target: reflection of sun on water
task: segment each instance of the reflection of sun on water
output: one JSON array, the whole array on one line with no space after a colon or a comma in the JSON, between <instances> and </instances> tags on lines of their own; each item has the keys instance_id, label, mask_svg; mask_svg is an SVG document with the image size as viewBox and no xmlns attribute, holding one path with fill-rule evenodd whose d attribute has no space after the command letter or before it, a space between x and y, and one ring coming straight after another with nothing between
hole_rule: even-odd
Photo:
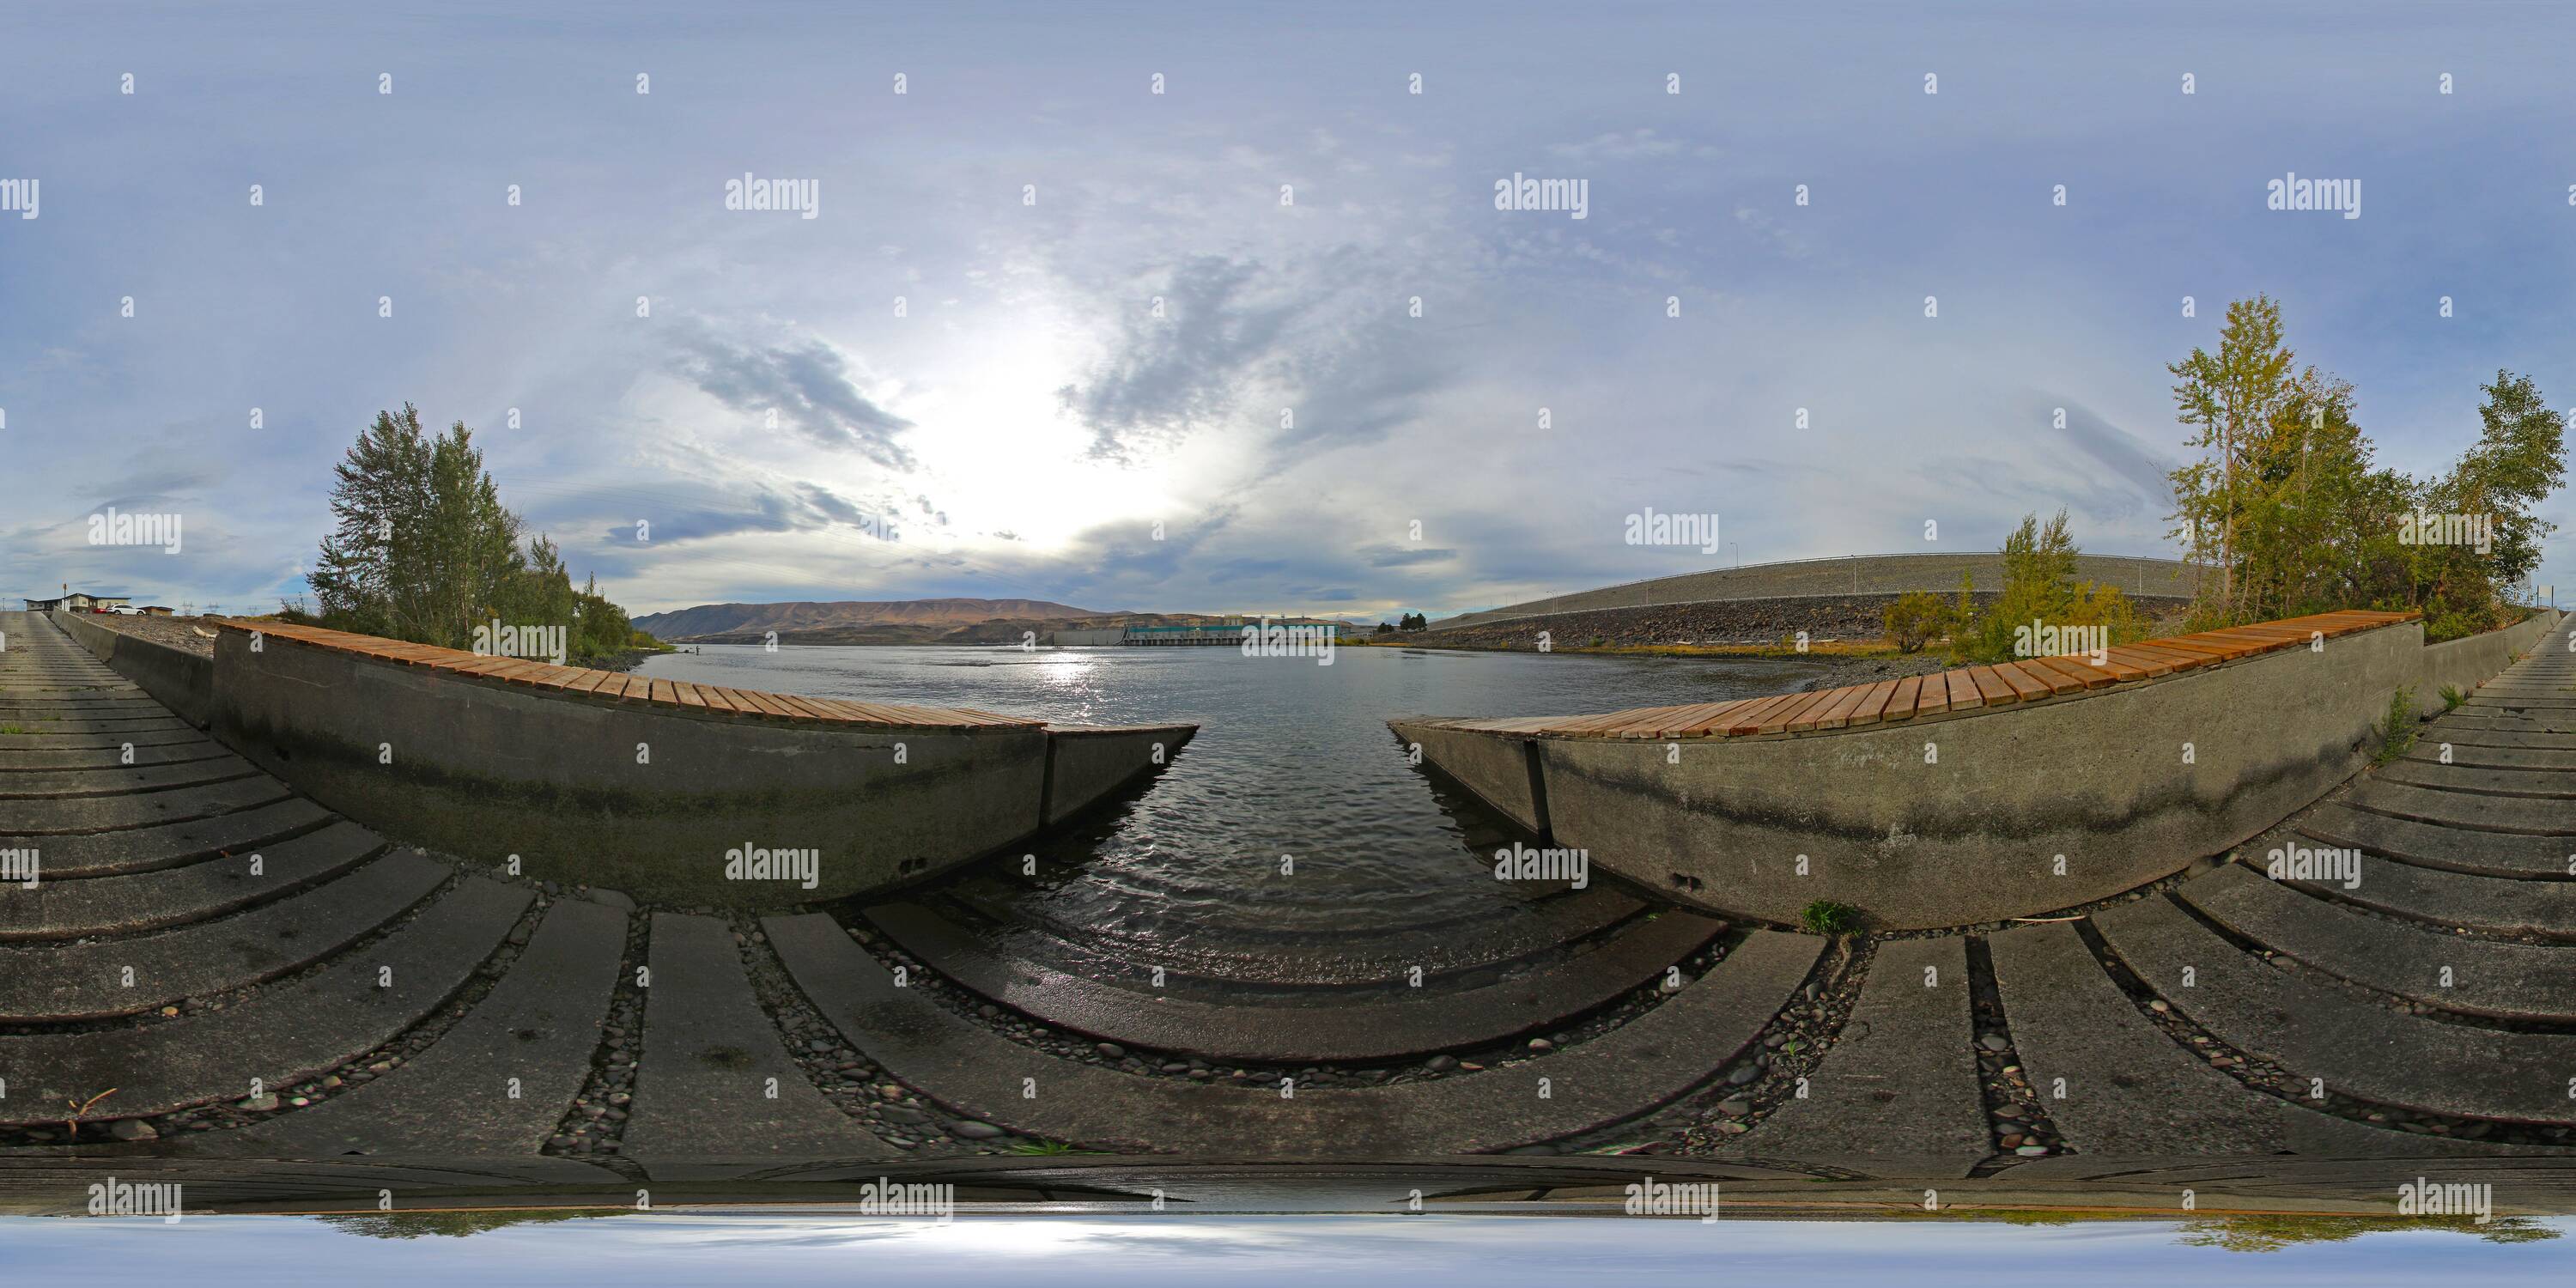
<instances>
[{"instance_id":1,"label":"reflection of sun on water","mask_svg":"<svg viewBox=\"0 0 2576 1288\"><path fill-rule=\"evenodd\" d=\"M667 1246L893 1244L933 1254L948 1251L984 1256L1056 1257L1076 1254L1095 1256L1146 1237L1164 1253L1200 1246L1212 1251L1290 1242L1286 1231L1216 1220L1157 1220L1149 1231L1140 1231L1134 1223L1058 1218L1020 1220L975 1214L963 1203L957 1219L947 1224L932 1220L823 1215L788 1218L761 1217L757 1226L746 1228L741 1220L749 1210L667 1215L654 1222L653 1240ZM625 1222L623 1227L632 1231L643 1223Z\"/></svg>"},{"instance_id":2,"label":"reflection of sun on water","mask_svg":"<svg viewBox=\"0 0 2576 1288\"><path fill-rule=\"evenodd\" d=\"M1058 651L1049 653L1039 665L1039 673L1044 682L1054 687L1072 687L1088 679L1099 664L1095 659L1085 654Z\"/></svg>"}]
</instances>

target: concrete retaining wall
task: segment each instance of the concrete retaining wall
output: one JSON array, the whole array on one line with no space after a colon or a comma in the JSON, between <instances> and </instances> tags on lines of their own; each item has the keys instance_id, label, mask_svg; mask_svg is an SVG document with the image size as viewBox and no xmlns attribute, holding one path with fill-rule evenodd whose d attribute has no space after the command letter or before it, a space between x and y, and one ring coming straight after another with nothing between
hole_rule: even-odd
<instances>
[{"instance_id":1,"label":"concrete retaining wall","mask_svg":"<svg viewBox=\"0 0 2576 1288\"><path fill-rule=\"evenodd\" d=\"M644 899L673 904L782 907L882 890L946 870L1007 846L1086 806L1135 775L1111 772L1125 753L1121 736L1098 739L1100 767L1073 773L1052 806L1045 799L1052 730L1030 727L961 731L751 722L664 704L584 700L450 675L294 642L228 627L218 642L212 706L215 736L316 800L390 837L494 864L518 854L529 876L615 888ZM815 851L813 881L727 872L732 851ZM1175 750L1193 730L1121 731L1127 737L1156 733Z\"/></svg>"},{"instance_id":2,"label":"concrete retaining wall","mask_svg":"<svg viewBox=\"0 0 2576 1288\"><path fill-rule=\"evenodd\" d=\"M1997 551L1884 555L1782 562L1675 575L1549 597L1448 617L1430 623L1430 631L1536 615L1707 601L1819 595L1894 594L1915 591L1955 594L1963 572L1970 573L1981 590L1999 590L2003 583L2003 559ZM2114 585L2126 594L2189 597L2196 593L2198 569L2178 560L2127 556L2079 555L2076 578Z\"/></svg>"},{"instance_id":3,"label":"concrete retaining wall","mask_svg":"<svg viewBox=\"0 0 2576 1288\"><path fill-rule=\"evenodd\" d=\"M208 726L213 698L214 661L201 655L121 632L88 619L90 615L59 610L50 617L74 640L115 671L188 722L202 728Z\"/></svg>"},{"instance_id":4,"label":"concrete retaining wall","mask_svg":"<svg viewBox=\"0 0 2576 1288\"><path fill-rule=\"evenodd\" d=\"M1587 850L1591 864L1695 906L1790 924L1816 899L1851 904L1873 928L1931 928L2037 915L2129 890L2252 837L2320 797L2369 762L2378 742L2371 729L2398 688L2416 689L2418 710L2439 709L2428 684L2483 682L2557 623L2547 611L2511 630L2427 649L2413 621L2332 639L2321 650L2293 649L2082 695L1842 730L1673 742L1486 733L1398 721L1398 735L1423 744L1425 759L1525 825L1542 818L1554 845ZM1536 756L1538 788L1519 764Z\"/></svg>"},{"instance_id":5,"label":"concrete retaining wall","mask_svg":"<svg viewBox=\"0 0 2576 1288\"><path fill-rule=\"evenodd\" d=\"M1143 727L1051 728L1048 732L1048 766L1041 821L1048 827L1066 820L1131 782L1160 770L1194 733L1194 727Z\"/></svg>"},{"instance_id":6,"label":"concrete retaining wall","mask_svg":"<svg viewBox=\"0 0 2576 1288\"><path fill-rule=\"evenodd\" d=\"M2486 682L2539 643L2557 622L2559 615L2555 610L2542 610L2529 619L2503 630L2427 646L2424 650L2423 671L2414 695L2418 711L2439 711L2441 686L2450 685L2465 693Z\"/></svg>"},{"instance_id":7,"label":"concrete retaining wall","mask_svg":"<svg viewBox=\"0 0 2576 1288\"><path fill-rule=\"evenodd\" d=\"M1420 747L1422 760L1458 781L1478 797L1526 830L1544 834L1551 830L1541 786L1535 740L1401 721L1391 722L1396 733L1407 744Z\"/></svg>"}]
</instances>

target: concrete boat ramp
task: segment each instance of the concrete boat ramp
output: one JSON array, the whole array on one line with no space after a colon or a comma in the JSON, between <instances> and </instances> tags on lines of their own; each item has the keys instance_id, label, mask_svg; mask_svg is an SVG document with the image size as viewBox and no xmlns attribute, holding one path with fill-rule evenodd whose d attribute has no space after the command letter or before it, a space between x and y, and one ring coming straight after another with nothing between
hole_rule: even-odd
<instances>
[{"instance_id":1,"label":"concrete boat ramp","mask_svg":"<svg viewBox=\"0 0 2576 1288\"><path fill-rule=\"evenodd\" d=\"M2179 879L2103 901L2072 919L1839 941L1627 894L1565 905L1550 944L1486 942L1460 927L1443 968L1410 980L1318 977L1285 991L1212 976L1145 982L976 927L970 905L894 886L848 911L640 907L606 883L506 875L488 853L421 852L305 792L300 748L270 766L185 720L48 621L13 614L0 664L0 851L35 851L35 885L0 888L0 1157L474 1158L487 1171L717 1181L1038 1146L1280 1160L1650 1148L1705 1156L1682 1166L1774 1177L2101 1175L2112 1158L2489 1156L2557 1151L2576 1124L2564 1077L2576 1058L2576 889L2563 866L2576 841L2576 674L2563 629L2423 730L2412 749ZM2359 883L2314 864L2270 875L2273 854L2360 850ZM664 712L651 688L605 700L608 719L734 721ZM279 655L339 666L335 646L266 641ZM759 737L785 736L780 716L734 710Z\"/></svg>"}]
</instances>

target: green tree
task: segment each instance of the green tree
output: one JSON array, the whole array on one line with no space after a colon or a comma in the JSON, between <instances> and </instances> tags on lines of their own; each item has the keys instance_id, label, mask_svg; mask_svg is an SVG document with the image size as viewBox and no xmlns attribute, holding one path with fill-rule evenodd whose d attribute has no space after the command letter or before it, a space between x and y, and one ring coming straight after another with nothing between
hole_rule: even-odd
<instances>
[{"instance_id":1,"label":"green tree","mask_svg":"<svg viewBox=\"0 0 2576 1288\"><path fill-rule=\"evenodd\" d=\"M2205 603L2205 625L2278 618L2403 599L2404 556L2389 517L2403 506L2411 486L2401 474L2374 467L2372 447L2355 422L2352 386L2311 367L2284 382L2284 395L2269 426L2249 440L2239 487L2240 521L2233 568L2233 604Z\"/></svg>"},{"instance_id":2,"label":"green tree","mask_svg":"<svg viewBox=\"0 0 2576 1288\"><path fill-rule=\"evenodd\" d=\"M423 430L417 409L407 402L400 413L381 412L337 467L330 503L337 526L324 540L309 581L324 626L451 648L471 647L475 628L497 618L509 626L564 626L567 660L597 660L637 646L627 614L595 593L575 591L557 547L543 534L524 541L524 521L502 503L470 431L461 421L434 438Z\"/></svg>"},{"instance_id":3,"label":"green tree","mask_svg":"<svg viewBox=\"0 0 2576 1288\"><path fill-rule=\"evenodd\" d=\"M594 573L587 588L578 594L573 610L576 626L572 647L576 656L588 659L603 659L655 642L635 630L628 615L622 608L598 594Z\"/></svg>"},{"instance_id":4,"label":"green tree","mask_svg":"<svg viewBox=\"0 0 2576 1288\"><path fill-rule=\"evenodd\" d=\"M2504 370L2485 390L2480 438L2447 474L2421 481L2375 464L2372 444L2357 423L2354 387L2311 366L2293 373L2277 304L2262 296L2230 304L2217 355L2198 349L2171 368L2179 420L2198 429L2190 443L2208 454L2173 471L2175 535L2192 561L2219 572L2214 586L2205 580L2192 620L2197 629L2358 607L2425 613L2428 640L2454 638L2510 623L2517 612L2508 592L2538 566L2541 542L2553 529L2533 511L2564 479L2564 423L2530 379ZM2413 540L2408 514L2457 515L2492 525L2491 549Z\"/></svg>"},{"instance_id":5,"label":"green tree","mask_svg":"<svg viewBox=\"0 0 2576 1288\"><path fill-rule=\"evenodd\" d=\"M465 647L479 613L501 602L506 584L526 566L518 548L519 518L503 506L463 423L434 438L423 432L416 408L406 403L400 415L382 411L338 466L331 502L338 529L324 539L315 569L308 575L322 620L333 627L449 647Z\"/></svg>"},{"instance_id":6,"label":"green tree","mask_svg":"<svg viewBox=\"0 0 2576 1288\"><path fill-rule=\"evenodd\" d=\"M2529 577L2541 561L2541 544L2555 527L2532 513L2536 506L2564 482L2564 424L2561 414L2549 408L2532 378L2500 370L2494 383L2480 386L2488 397L2480 409L2481 435L2449 472L2423 486L2417 508L2432 515L2459 515L2492 527L2488 551L2465 545L2414 544L2420 600L2438 632L2447 627L2464 634L2501 623L2509 589Z\"/></svg>"},{"instance_id":7,"label":"green tree","mask_svg":"<svg viewBox=\"0 0 2576 1288\"><path fill-rule=\"evenodd\" d=\"M2236 612L2236 543L2244 506L2240 468L2250 455L2258 454L2288 395L2287 377L2294 355L2284 345L2278 304L2259 294L2255 299L2231 302L2226 310L2219 351L2213 355L2197 347L2182 361L2169 365L2180 422L2198 430L2186 445L2209 454L2172 472L2178 508L2174 518L2194 562L2214 563L2222 573L2218 594L2227 614Z\"/></svg>"},{"instance_id":8,"label":"green tree","mask_svg":"<svg viewBox=\"0 0 2576 1288\"><path fill-rule=\"evenodd\" d=\"M323 539L316 567L307 577L322 615L346 629L391 636L404 629L416 606L412 601L418 578L417 548L410 536L422 527L419 501L427 492L429 449L414 407L407 403L399 417L382 411L338 466L330 503L338 530Z\"/></svg>"}]
</instances>

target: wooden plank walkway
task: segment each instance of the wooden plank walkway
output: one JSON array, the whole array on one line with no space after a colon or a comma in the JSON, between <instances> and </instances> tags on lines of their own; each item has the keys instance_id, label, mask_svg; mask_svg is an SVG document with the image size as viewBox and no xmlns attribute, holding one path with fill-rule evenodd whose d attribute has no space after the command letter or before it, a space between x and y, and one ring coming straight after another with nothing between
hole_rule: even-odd
<instances>
[{"instance_id":1,"label":"wooden plank walkway","mask_svg":"<svg viewBox=\"0 0 2576 1288\"><path fill-rule=\"evenodd\" d=\"M1926 676L1728 702L1633 709L1596 715L1457 720L1443 723L1462 729L1568 738L1723 738L1850 728L2006 705L2045 701L2125 684L2147 682L2416 619L2420 614L2344 611L2112 647L2098 666L2086 657L2049 657L1954 669Z\"/></svg>"},{"instance_id":2,"label":"wooden plank walkway","mask_svg":"<svg viewBox=\"0 0 2576 1288\"><path fill-rule=\"evenodd\" d=\"M1045 722L970 709L851 702L673 682L626 674L491 656L309 626L254 619L207 619L225 630L259 634L266 640L350 654L378 661L440 673L465 681L528 689L571 700L654 705L722 719L852 726L963 731L1043 728Z\"/></svg>"}]
</instances>

